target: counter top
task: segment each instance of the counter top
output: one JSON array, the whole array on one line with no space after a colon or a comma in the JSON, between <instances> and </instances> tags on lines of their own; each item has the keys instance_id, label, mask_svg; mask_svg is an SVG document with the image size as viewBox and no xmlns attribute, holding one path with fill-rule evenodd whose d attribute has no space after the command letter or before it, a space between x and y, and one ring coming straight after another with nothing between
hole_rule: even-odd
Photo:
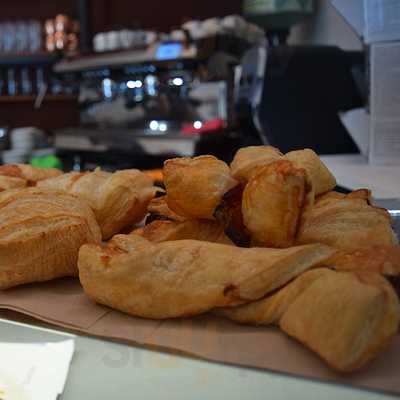
<instances>
[{"instance_id":1,"label":"counter top","mask_svg":"<svg viewBox=\"0 0 400 400\"><path fill-rule=\"evenodd\" d=\"M83 393L86 400L102 400L108 399L125 400L137 398L144 399L153 399L170 398L175 400L202 399L263 399L268 398L276 400L293 398L310 400L329 399L335 400L339 399L357 400L361 398L369 400L388 400L395 397L385 394L348 387L336 384L321 382L265 371L213 363L122 344L115 343L37 326L30 325L0 318L0 336L2 341L17 342L54 342L74 338L75 342L75 351L64 392L59 400L73 400L81 398ZM9 318L8 313L1 311L0 316Z\"/></svg>"},{"instance_id":2,"label":"counter top","mask_svg":"<svg viewBox=\"0 0 400 400\"><path fill-rule=\"evenodd\" d=\"M366 157L359 154L353 155L344 154L342 155L333 155L321 156L321 159L335 176L339 185L348 189L369 188L372 192L373 197L377 199L400 199L400 165L394 166L380 166L368 164Z\"/></svg>"}]
</instances>

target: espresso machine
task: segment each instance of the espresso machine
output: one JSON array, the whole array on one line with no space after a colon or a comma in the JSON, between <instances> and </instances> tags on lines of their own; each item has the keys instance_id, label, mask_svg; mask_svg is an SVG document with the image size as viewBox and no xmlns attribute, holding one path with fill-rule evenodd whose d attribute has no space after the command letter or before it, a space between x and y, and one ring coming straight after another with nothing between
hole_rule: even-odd
<instances>
[{"instance_id":1,"label":"espresso machine","mask_svg":"<svg viewBox=\"0 0 400 400\"><path fill-rule=\"evenodd\" d=\"M64 59L55 66L54 70L62 84L78 94L80 114L80 125L59 130L54 133L57 152L68 168L81 169L99 165L109 169L134 167L145 168L161 167L163 160L171 157L210 154L229 160L238 147L242 145L242 136L238 131L238 123L235 107L242 83L240 79L241 61L249 54L264 46L225 35L216 35L201 40L159 41L146 48L91 55L74 59Z\"/></svg>"}]
</instances>

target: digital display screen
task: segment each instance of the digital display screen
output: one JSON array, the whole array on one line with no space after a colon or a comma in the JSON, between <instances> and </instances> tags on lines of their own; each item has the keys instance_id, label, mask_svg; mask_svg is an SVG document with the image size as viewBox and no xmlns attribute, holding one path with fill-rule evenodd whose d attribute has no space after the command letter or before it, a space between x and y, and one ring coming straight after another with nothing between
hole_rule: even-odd
<instances>
[{"instance_id":1,"label":"digital display screen","mask_svg":"<svg viewBox=\"0 0 400 400\"><path fill-rule=\"evenodd\" d=\"M178 58L180 56L182 49L182 43L176 42L171 42L167 43L163 43L158 46L156 53L156 59L159 60L166 60Z\"/></svg>"}]
</instances>

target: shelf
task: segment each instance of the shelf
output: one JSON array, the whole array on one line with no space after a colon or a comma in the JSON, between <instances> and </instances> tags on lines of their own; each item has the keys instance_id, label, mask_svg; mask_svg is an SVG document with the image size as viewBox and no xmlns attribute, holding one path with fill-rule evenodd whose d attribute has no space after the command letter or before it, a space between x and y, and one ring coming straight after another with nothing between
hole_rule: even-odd
<instances>
[{"instance_id":1,"label":"shelf","mask_svg":"<svg viewBox=\"0 0 400 400\"><path fill-rule=\"evenodd\" d=\"M146 49L130 50L124 50L112 52L96 53L89 55L69 59L65 58L61 59L54 67L54 71L57 73L64 73L77 72L94 69L132 65L143 63L162 63L180 60L193 60L198 56L196 47L192 45L186 48L183 48L178 59L172 59L158 60L156 54L157 50L157 46L153 45Z\"/></svg>"},{"instance_id":2,"label":"shelf","mask_svg":"<svg viewBox=\"0 0 400 400\"><path fill-rule=\"evenodd\" d=\"M0 66L17 65L42 65L51 64L58 60L60 57L57 53L39 52L37 53L0 53Z\"/></svg>"},{"instance_id":3,"label":"shelf","mask_svg":"<svg viewBox=\"0 0 400 400\"><path fill-rule=\"evenodd\" d=\"M37 96L35 95L18 95L14 96L0 96L0 103L13 103L30 102L34 102ZM77 100L77 96L73 95L55 95L49 94L44 97L44 102L51 101L70 101Z\"/></svg>"}]
</instances>

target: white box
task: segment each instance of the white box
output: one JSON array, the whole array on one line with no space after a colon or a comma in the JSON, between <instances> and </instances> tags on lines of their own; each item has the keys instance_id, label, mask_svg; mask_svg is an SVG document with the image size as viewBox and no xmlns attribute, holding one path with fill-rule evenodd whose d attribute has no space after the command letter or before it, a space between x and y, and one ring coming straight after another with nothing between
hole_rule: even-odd
<instances>
[{"instance_id":1,"label":"white box","mask_svg":"<svg viewBox=\"0 0 400 400\"><path fill-rule=\"evenodd\" d=\"M400 40L399 42L375 43L370 46L370 135L369 158L370 163L375 164L400 165Z\"/></svg>"},{"instance_id":2,"label":"white box","mask_svg":"<svg viewBox=\"0 0 400 400\"><path fill-rule=\"evenodd\" d=\"M400 40L400 0L364 0L364 19L365 23L364 30L364 41L368 44L379 42L387 41Z\"/></svg>"}]
</instances>

